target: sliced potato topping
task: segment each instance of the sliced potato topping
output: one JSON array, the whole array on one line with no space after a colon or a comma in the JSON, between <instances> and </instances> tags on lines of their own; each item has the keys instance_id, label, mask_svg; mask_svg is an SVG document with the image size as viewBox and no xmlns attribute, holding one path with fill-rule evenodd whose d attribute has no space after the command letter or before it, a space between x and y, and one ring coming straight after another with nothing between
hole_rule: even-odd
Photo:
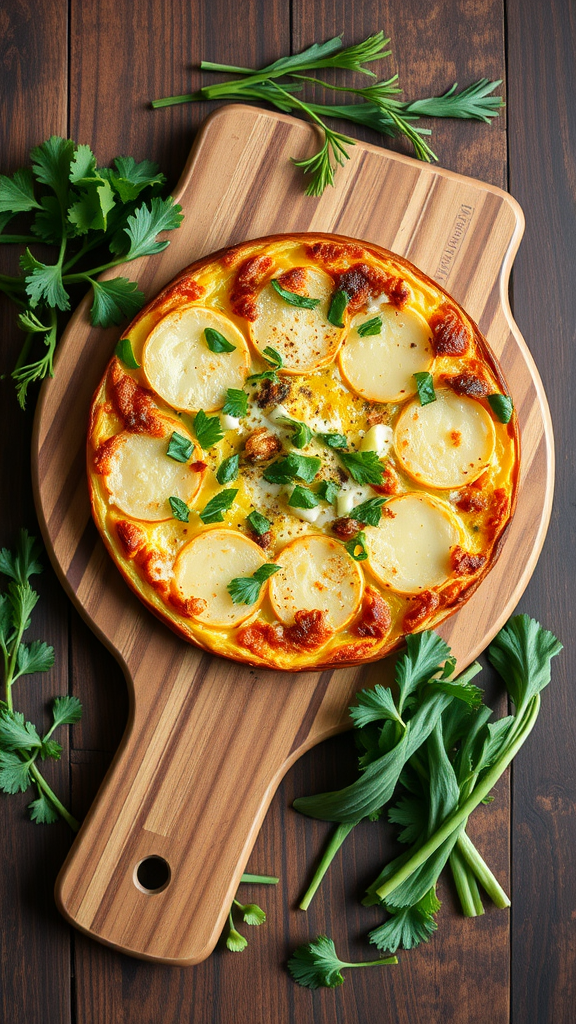
<instances>
[{"instance_id":1,"label":"sliced potato topping","mask_svg":"<svg viewBox=\"0 0 576 1024\"><path fill-rule=\"evenodd\" d=\"M457 519L448 507L436 499L414 493L409 493L390 500L385 507L385 512L378 527L366 527L365 531L368 545L368 564L376 579L400 593L416 593L443 584L451 574L450 552L455 545L461 542L463 534Z\"/></svg>"},{"instance_id":2,"label":"sliced potato topping","mask_svg":"<svg viewBox=\"0 0 576 1024\"><path fill-rule=\"evenodd\" d=\"M227 388L241 389L249 372L250 358L247 343L241 332L228 318L217 311L196 306L189 306L181 310L171 312L158 322L146 339L142 359L143 369L149 384L165 401L175 408L190 412L201 410L209 412L220 408L225 404ZM235 347L234 351L215 352L210 349L204 333L206 329L218 332L227 342Z\"/></svg>"},{"instance_id":3,"label":"sliced potato topping","mask_svg":"<svg viewBox=\"0 0 576 1024\"><path fill-rule=\"evenodd\" d=\"M108 471L104 477L104 485L109 493L111 503L129 516L146 521L159 521L173 518L168 498L175 497L189 505L198 494L204 473L193 470L189 463L199 459L201 453L197 446L187 463L178 462L167 455L170 432L164 438L125 432L118 434L108 461ZM183 434L183 425L174 423L174 429Z\"/></svg>"},{"instance_id":4,"label":"sliced potato topping","mask_svg":"<svg viewBox=\"0 0 576 1024\"><path fill-rule=\"evenodd\" d=\"M436 401L424 406L417 401L411 402L402 412L396 425L394 442L396 453L406 472L421 484L440 489L458 489L476 480L491 463L495 446L495 432L492 418L478 401L440 389L436 394Z\"/></svg>"},{"instance_id":5,"label":"sliced potato topping","mask_svg":"<svg viewBox=\"0 0 576 1024\"><path fill-rule=\"evenodd\" d=\"M198 535L180 551L174 566L173 591L176 598L191 609L190 614L198 621L209 626L227 628L237 625L250 616L261 603L266 587L261 588L257 602L251 605L234 604L226 587L234 578L252 576L255 571L266 562L266 558L257 544L238 532L230 529L213 529Z\"/></svg>"},{"instance_id":6,"label":"sliced potato topping","mask_svg":"<svg viewBox=\"0 0 576 1024\"><path fill-rule=\"evenodd\" d=\"M334 287L332 279L325 272L303 267L305 280L299 293L320 300L316 308L310 309L293 306L284 300L269 282L260 292L257 301L257 318L250 326L251 339L261 354L268 345L280 353L283 360L283 371L296 374L305 373L325 365L333 359L345 335L345 330L335 327L326 320Z\"/></svg>"},{"instance_id":7,"label":"sliced potato topping","mask_svg":"<svg viewBox=\"0 0 576 1024\"><path fill-rule=\"evenodd\" d=\"M319 535L305 535L288 544L274 561L283 567L272 577L270 585L270 598L277 617L285 624L293 624L296 611L323 611L328 625L335 630L342 629L351 619L359 607L363 590L363 575L357 564L347 553L341 544L330 538Z\"/></svg>"},{"instance_id":8,"label":"sliced potato topping","mask_svg":"<svg viewBox=\"0 0 576 1024\"><path fill-rule=\"evenodd\" d=\"M420 314L410 309L399 309L391 304L383 304L378 313L382 320L381 333L361 336L357 329L369 319L365 313L354 318L348 335L339 355L340 369L348 384L358 393L369 400L381 402L397 402L409 398L417 392L413 373L429 370L433 360L432 337L429 326Z\"/></svg>"}]
</instances>

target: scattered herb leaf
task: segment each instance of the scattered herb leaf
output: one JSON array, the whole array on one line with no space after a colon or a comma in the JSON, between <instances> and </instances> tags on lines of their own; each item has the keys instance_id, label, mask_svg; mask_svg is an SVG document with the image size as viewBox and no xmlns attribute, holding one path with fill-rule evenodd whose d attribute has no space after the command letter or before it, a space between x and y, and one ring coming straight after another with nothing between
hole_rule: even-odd
<instances>
[{"instance_id":1,"label":"scattered herb leaf","mask_svg":"<svg viewBox=\"0 0 576 1024\"><path fill-rule=\"evenodd\" d=\"M126 366L132 369L136 369L140 368L140 365L135 358L130 338L126 337L119 340L115 348L115 354Z\"/></svg>"},{"instance_id":2,"label":"scattered herb leaf","mask_svg":"<svg viewBox=\"0 0 576 1024\"><path fill-rule=\"evenodd\" d=\"M306 509L312 509L318 505L318 498L312 491L300 485L296 485L289 498L288 503L290 507Z\"/></svg>"},{"instance_id":3,"label":"scattered herb leaf","mask_svg":"<svg viewBox=\"0 0 576 1024\"><path fill-rule=\"evenodd\" d=\"M360 337L379 335L382 330L383 321L381 316L377 316L365 321L356 327L356 331Z\"/></svg>"},{"instance_id":4,"label":"scattered herb leaf","mask_svg":"<svg viewBox=\"0 0 576 1024\"><path fill-rule=\"evenodd\" d=\"M236 350L236 346L231 344L220 332L212 328L205 328L204 335L208 348L215 353L228 353Z\"/></svg>"},{"instance_id":5,"label":"scattered herb leaf","mask_svg":"<svg viewBox=\"0 0 576 1024\"><path fill-rule=\"evenodd\" d=\"M375 451L355 452L343 452L339 451L338 456L344 467L350 474L355 481L360 484L381 484L384 473L384 468L379 459Z\"/></svg>"},{"instance_id":6,"label":"scattered herb leaf","mask_svg":"<svg viewBox=\"0 0 576 1024\"><path fill-rule=\"evenodd\" d=\"M247 516L247 520L253 530L258 536L262 536L270 530L272 523L267 518L256 510L254 510Z\"/></svg>"},{"instance_id":7,"label":"scattered herb leaf","mask_svg":"<svg viewBox=\"0 0 576 1024\"><path fill-rule=\"evenodd\" d=\"M277 279L272 279L271 284L280 297L287 303L296 307L312 309L319 305L320 300L301 295L283 288Z\"/></svg>"},{"instance_id":8,"label":"scattered herb leaf","mask_svg":"<svg viewBox=\"0 0 576 1024\"><path fill-rule=\"evenodd\" d=\"M513 408L513 403L509 396L497 393L488 396L488 402L494 413L501 422L505 424L509 422L512 416Z\"/></svg>"},{"instance_id":9,"label":"scattered herb leaf","mask_svg":"<svg viewBox=\"0 0 576 1024\"><path fill-rule=\"evenodd\" d=\"M190 458L194 451L194 445L192 441L177 432L173 432L170 438L167 451L167 456L180 463L186 463Z\"/></svg>"},{"instance_id":10,"label":"scattered herb leaf","mask_svg":"<svg viewBox=\"0 0 576 1024\"><path fill-rule=\"evenodd\" d=\"M366 538L365 533L361 530L354 539L352 539L345 544L345 549L355 561L365 561L368 557L368 553L366 543Z\"/></svg>"},{"instance_id":11,"label":"scattered herb leaf","mask_svg":"<svg viewBox=\"0 0 576 1024\"><path fill-rule=\"evenodd\" d=\"M173 517L178 520L184 522L189 522L189 518L190 510L183 500L176 496L170 496L168 500L169 502Z\"/></svg>"},{"instance_id":12,"label":"scattered herb leaf","mask_svg":"<svg viewBox=\"0 0 576 1024\"><path fill-rule=\"evenodd\" d=\"M228 415L235 418L241 419L247 415L248 401L248 395L243 390L230 388L227 391L227 396L222 411L224 415Z\"/></svg>"},{"instance_id":13,"label":"scattered herb leaf","mask_svg":"<svg viewBox=\"0 0 576 1024\"><path fill-rule=\"evenodd\" d=\"M333 294L327 316L328 321L333 325L339 328L344 328L343 315L345 310L351 298L345 290L338 290Z\"/></svg>"},{"instance_id":14,"label":"scattered herb leaf","mask_svg":"<svg viewBox=\"0 0 576 1024\"><path fill-rule=\"evenodd\" d=\"M421 371L413 374L416 382L419 399L422 406L436 402L436 396L434 388L434 383L432 375L426 371Z\"/></svg>"},{"instance_id":15,"label":"scattered herb leaf","mask_svg":"<svg viewBox=\"0 0 576 1024\"><path fill-rule=\"evenodd\" d=\"M266 563L261 566L249 577L238 577L231 580L227 587L227 589L234 604L241 604L252 605L258 600L262 586L271 576L281 569L281 566L271 563Z\"/></svg>"},{"instance_id":16,"label":"scattered herb leaf","mask_svg":"<svg viewBox=\"0 0 576 1024\"><path fill-rule=\"evenodd\" d=\"M203 410L199 410L194 419L193 423L195 435L201 447L206 450L212 447L223 439L225 431L222 428L220 420L218 416L208 416Z\"/></svg>"},{"instance_id":17,"label":"scattered herb leaf","mask_svg":"<svg viewBox=\"0 0 576 1024\"><path fill-rule=\"evenodd\" d=\"M237 478L239 470L239 454L234 454L223 460L216 472L216 478L219 484L223 485L232 482Z\"/></svg>"},{"instance_id":18,"label":"scattered herb leaf","mask_svg":"<svg viewBox=\"0 0 576 1024\"><path fill-rule=\"evenodd\" d=\"M230 509L233 504L238 491L237 489L226 489L215 495L207 504L203 510L199 513L200 517L205 524L224 521L224 513Z\"/></svg>"}]
</instances>

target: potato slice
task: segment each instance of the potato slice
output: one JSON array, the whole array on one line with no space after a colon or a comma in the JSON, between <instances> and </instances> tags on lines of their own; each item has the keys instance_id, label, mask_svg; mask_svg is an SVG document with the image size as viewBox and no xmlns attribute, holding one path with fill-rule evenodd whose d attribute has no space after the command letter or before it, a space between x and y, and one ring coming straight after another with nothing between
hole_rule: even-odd
<instances>
[{"instance_id":1,"label":"potato slice","mask_svg":"<svg viewBox=\"0 0 576 1024\"><path fill-rule=\"evenodd\" d=\"M298 538L286 546L274 561L284 567L271 578L270 597L275 613L280 621L291 625L298 610L319 610L323 612L329 626L336 630L344 628L357 611L363 592L363 574L357 564L347 553L341 544L330 538L319 535L308 535Z\"/></svg>"},{"instance_id":2,"label":"potato slice","mask_svg":"<svg viewBox=\"0 0 576 1024\"><path fill-rule=\"evenodd\" d=\"M449 391L436 391L436 401L424 406L417 401L412 402L404 408L396 424L394 442L396 453L406 472L421 484L443 489L458 489L476 480L490 464L495 449L495 431L491 416L478 401Z\"/></svg>"},{"instance_id":3,"label":"potato slice","mask_svg":"<svg viewBox=\"0 0 576 1024\"><path fill-rule=\"evenodd\" d=\"M414 493L409 493L390 500L385 506L385 513L378 527L366 527L369 568L379 582L401 593L417 593L443 583L451 574L450 552L452 548L463 541L463 532L456 518L449 508L436 499Z\"/></svg>"},{"instance_id":4,"label":"potato slice","mask_svg":"<svg viewBox=\"0 0 576 1024\"><path fill-rule=\"evenodd\" d=\"M191 614L198 621L212 627L230 628L244 621L259 607L266 589L266 584L262 585L258 601L252 605L234 604L227 590L227 586L233 578L250 576L267 561L258 545L237 531L226 529L213 529L198 535L180 551L174 565L173 588L176 598L182 602L193 600L199 601L199 609Z\"/></svg>"},{"instance_id":5,"label":"potato slice","mask_svg":"<svg viewBox=\"0 0 576 1024\"><path fill-rule=\"evenodd\" d=\"M237 327L225 316L213 310L196 306L188 306L182 310L170 312L155 326L148 336L143 349L142 366L149 384L165 401L175 408L189 412L203 410L209 412L221 408L225 402L227 388L241 389L249 372L250 358L247 342ZM236 349L231 352L213 352L208 346L204 334L206 327L217 331Z\"/></svg>"},{"instance_id":6,"label":"potato slice","mask_svg":"<svg viewBox=\"0 0 576 1024\"><path fill-rule=\"evenodd\" d=\"M319 305L312 309L296 307L285 301L276 291L270 282L259 293L257 301L257 318L250 326L251 341L261 353L268 345L277 350L284 360L283 370L292 374L302 374L326 365L334 358L346 332L346 328L338 328L329 323L327 315L334 290L334 282L325 272L305 267L304 295L320 299Z\"/></svg>"},{"instance_id":7,"label":"potato slice","mask_svg":"<svg viewBox=\"0 0 576 1024\"><path fill-rule=\"evenodd\" d=\"M383 304L377 315L383 319L381 333L362 337L358 332L358 327L372 317L364 313L355 317L345 342L339 353L339 362L342 375L353 390L371 401L386 402L399 402L415 394L417 389L413 374L417 372L428 371L434 358L431 330L423 317L413 310L407 309L401 310L390 304Z\"/></svg>"},{"instance_id":8,"label":"potato slice","mask_svg":"<svg viewBox=\"0 0 576 1024\"><path fill-rule=\"evenodd\" d=\"M168 500L170 496L179 498L188 505L194 500L200 488L204 473L193 470L190 465L200 458L201 452L197 445L187 463L177 462L166 454L172 430L168 430L165 436L160 438L147 435L124 432L117 435L108 462L108 471L104 477L104 484L110 495L110 501L128 516L146 521L160 521L172 518L172 511ZM174 422L173 429L191 440L180 423Z\"/></svg>"}]
</instances>

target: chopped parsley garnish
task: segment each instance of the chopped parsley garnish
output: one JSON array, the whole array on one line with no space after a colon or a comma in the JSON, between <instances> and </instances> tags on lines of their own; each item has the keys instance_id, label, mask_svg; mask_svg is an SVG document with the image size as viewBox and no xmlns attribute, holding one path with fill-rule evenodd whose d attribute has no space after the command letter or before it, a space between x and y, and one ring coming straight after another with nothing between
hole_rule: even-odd
<instances>
[{"instance_id":1,"label":"chopped parsley garnish","mask_svg":"<svg viewBox=\"0 0 576 1024\"><path fill-rule=\"evenodd\" d=\"M222 410L223 414L239 419L247 416L248 402L248 395L244 391L239 389L229 388L227 391L227 396Z\"/></svg>"},{"instance_id":2,"label":"chopped parsley garnish","mask_svg":"<svg viewBox=\"0 0 576 1024\"><path fill-rule=\"evenodd\" d=\"M488 402L494 413L501 422L505 424L509 422L512 416L513 408L513 403L509 396L497 393L488 396Z\"/></svg>"},{"instance_id":3,"label":"chopped parsley garnish","mask_svg":"<svg viewBox=\"0 0 576 1024\"><path fill-rule=\"evenodd\" d=\"M333 294L327 316L328 321L333 325L339 328L343 328L344 324L342 318L345 310L351 298L345 290L339 290Z\"/></svg>"},{"instance_id":4,"label":"chopped parsley garnish","mask_svg":"<svg viewBox=\"0 0 576 1024\"><path fill-rule=\"evenodd\" d=\"M376 498L371 498L353 508L350 513L350 517L362 523L376 527L380 522L382 511L382 507L388 499L380 497Z\"/></svg>"},{"instance_id":5,"label":"chopped parsley garnish","mask_svg":"<svg viewBox=\"0 0 576 1024\"><path fill-rule=\"evenodd\" d=\"M194 419L193 425L196 438L203 449L208 449L222 440L224 433L218 416L211 417L207 416L203 410L199 410Z\"/></svg>"},{"instance_id":6,"label":"chopped parsley garnish","mask_svg":"<svg viewBox=\"0 0 576 1024\"><path fill-rule=\"evenodd\" d=\"M235 454L223 460L216 473L217 482L223 485L233 481L237 478L239 470L239 454Z\"/></svg>"},{"instance_id":7,"label":"chopped parsley garnish","mask_svg":"<svg viewBox=\"0 0 576 1024\"><path fill-rule=\"evenodd\" d=\"M356 329L357 334L361 337L376 335L380 334L382 329L382 316L376 316L358 325Z\"/></svg>"},{"instance_id":8,"label":"chopped parsley garnish","mask_svg":"<svg viewBox=\"0 0 576 1024\"><path fill-rule=\"evenodd\" d=\"M434 388L433 376L427 371L413 373L413 375L416 381L419 399L422 406L436 402L436 396Z\"/></svg>"},{"instance_id":9,"label":"chopped parsley garnish","mask_svg":"<svg viewBox=\"0 0 576 1024\"><path fill-rule=\"evenodd\" d=\"M226 489L215 495L207 504L203 510L199 513L200 517L205 524L224 521L224 513L230 509L233 504L238 491L237 489Z\"/></svg>"},{"instance_id":10,"label":"chopped parsley garnish","mask_svg":"<svg viewBox=\"0 0 576 1024\"><path fill-rule=\"evenodd\" d=\"M247 377L247 382L251 383L266 379L276 383L278 379L277 372L283 365L283 358L277 351L270 346L266 346L261 354L273 367L273 369L264 371L260 373L254 374Z\"/></svg>"},{"instance_id":11,"label":"chopped parsley garnish","mask_svg":"<svg viewBox=\"0 0 576 1024\"><path fill-rule=\"evenodd\" d=\"M312 509L318 505L318 499L316 495L307 488L300 485L296 485L290 496L288 503L290 507L306 509Z\"/></svg>"},{"instance_id":12,"label":"chopped parsley garnish","mask_svg":"<svg viewBox=\"0 0 576 1024\"><path fill-rule=\"evenodd\" d=\"M253 530L258 536L262 536L270 530L272 523L266 517L257 511L255 510L246 517L248 522Z\"/></svg>"},{"instance_id":13,"label":"chopped parsley garnish","mask_svg":"<svg viewBox=\"0 0 576 1024\"><path fill-rule=\"evenodd\" d=\"M287 483L294 479L300 479L309 484L315 478L321 467L321 460L317 457L309 457L290 452L287 457L272 463L264 470L263 476L266 481L272 483Z\"/></svg>"},{"instance_id":14,"label":"chopped parsley garnish","mask_svg":"<svg viewBox=\"0 0 576 1024\"><path fill-rule=\"evenodd\" d=\"M366 546L366 538L365 534L362 530L357 536L345 544L345 549L355 561L362 561L368 559L368 552Z\"/></svg>"},{"instance_id":15,"label":"chopped parsley garnish","mask_svg":"<svg viewBox=\"0 0 576 1024\"><path fill-rule=\"evenodd\" d=\"M115 348L115 354L126 366L132 369L140 368L140 365L135 358L130 338L126 337L119 340Z\"/></svg>"},{"instance_id":16,"label":"chopped parsley garnish","mask_svg":"<svg viewBox=\"0 0 576 1024\"><path fill-rule=\"evenodd\" d=\"M193 453L194 447L192 441L177 432L173 432L168 445L167 455L175 461L183 463L187 462Z\"/></svg>"},{"instance_id":17,"label":"chopped parsley garnish","mask_svg":"<svg viewBox=\"0 0 576 1024\"><path fill-rule=\"evenodd\" d=\"M296 307L312 309L319 305L320 300L301 295L290 291L283 288L277 279L272 279L270 283L282 299L289 304Z\"/></svg>"},{"instance_id":18,"label":"chopped parsley garnish","mask_svg":"<svg viewBox=\"0 0 576 1024\"><path fill-rule=\"evenodd\" d=\"M171 508L173 517L178 520L184 522L189 522L189 508L183 500L176 496L170 496L168 500Z\"/></svg>"},{"instance_id":19,"label":"chopped parsley garnish","mask_svg":"<svg viewBox=\"0 0 576 1024\"><path fill-rule=\"evenodd\" d=\"M305 423L301 421L292 419L291 417L283 417L277 421L290 427L294 432L291 440L294 446L301 449L307 446L310 442L312 438L312 432L309 426Z\"/></svg>"},{"instance_id":20,"label":"chopped parsley garnish","mask_svg":"<svg viewBox=\"0 0 576 1024\"><path fill-rule=\"evenodd\" d=\"M318 495L324 500L333 504L336 500L340 489L333 481L329 480L327 481L321 481L317 490Z\"/></svg>"},{"instance_id":21,"label":"chopped parsley garnish","mask_svg":"<svg viewBox=\"0 0 576 1024\"><path fill-rule=\"evenodd\" d=\"M279 570L282 566L271 563L266 563L259 567L251 577L239 577L235 578L227 585L227 589L234 604L241 604L252 605L258 600L263 583Z\"/></svg>"},{"instance_id":22,"label":"chopped parsley garnish","mask_svg":"<svg viewBox=\"0 0 576 1024\"><path fill-rule=\"evenodd\" d=\"M204 335L208 348L215 353L231 352L236 350L236 346L231 344L220 332L212 328L205 328Z\"/></svg>"},{"instance_id":23,"label":"chopped parsley garnish","mask_svg":"<svg viewBox=\"0 0 576 1024\"><path fill-rule=\"evenodd\" d=\"M347 439L343 434L335 433L319 433L315 436L332 449L344 449L348 447Z\"/></svg>"},{"instance_id":24,"label":"chopped parsley garnish","mask_svg":"<svg viewBox=\"0 0 576 1024\"><path fill-rule=\"evenodd\" d=\"M380 484L384 473L384 469L375 451L366 451L364 452L338 452L338 456L344 467L350 474L356 483L363 484Z\"/></svg>"}]
</instances>

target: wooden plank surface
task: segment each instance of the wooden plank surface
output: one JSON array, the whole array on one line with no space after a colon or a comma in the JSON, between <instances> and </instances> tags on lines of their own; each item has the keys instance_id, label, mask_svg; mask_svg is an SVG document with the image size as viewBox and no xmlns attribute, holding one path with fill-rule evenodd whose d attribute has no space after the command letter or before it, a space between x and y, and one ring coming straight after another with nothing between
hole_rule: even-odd
<instances>
[{"instance_id":1,"label":"wooden plank surface","mask_svg":"<svg viewBox=\"0 0 576 1024\"><path fill-rule=\"evenodd\" d=\"M6 852L1 891L3 923L3 1016L16 1024L181 1022L291 1022L430 1021L508 1020L507 942L498 911L472 923L444 914L434 942L408 957L403 983L393 992L385 972L352 972L341 991L311 994L295 988L284 973L283 962L296 943L325 928L351 956L364 956L365 913L356 896L386 850L370 831L354 834L333 866L329 881L309 919L292 909L303 881L294 853L312 863L326 828L288 810L292 796L345 781L354 772L354 753L345 735L316 748L292 769L272 804L249 867L281 873L283 889L260 897L271 914L242 956L218 950L204 965L188 970L137 963L71 933L75 973L74 1018L68 1012L70 990L65 959L56 954L59 923L55 915L38 918L35 895L51 906L51 882L41 875L50 850L58 862L58 842L67 843L64 827L36 828L23 819L24 798L2 798L2 812L13 837ZM569 583L574 570L574 547L565 537L572 506L574 408L570 386L574 293L570 277L573 203L568 187L573 124L559 97L570 94L571 21L568 4L509 3L510 81L514 86L508 116L511 132L511 184L527 212L528 232L517 263L516 316L543 371L560 435L558 510L545 552L523 605L567 641L573 632ZM150 95L189 88L188 65L203 56L251 62L256 44L266 61L285 51L291 18L286 4L203 5L192 30L192 12L178 3L120 3L112 10L72 2L71 52L75 55L70 135L94 144L102 160L120 150L159 159L175 183L202 112L179 108L152 115L143 104ZM516 1024L569 1024L572 1018L571 977L575 976L570 917L576 898L569 854L574 848L574 744L569 694L574 657L569 649L554 677L558 716L546 718L515 770L515 802L521 859L515 879L511 945L515 970L514 1003ZM348 39L380 26L393 32L398 64L412 96L446 88L456 76L463 85L477 76L503 74L503 3L424 4L418 0L399 5L356 2L353 10L324 0L316 23L309 5L294 13L294 49L318 32L346 29ZM57 4L11 5L10 32L3 36L2 96L13 95L12 114L1 121L10 142L3 147L2 170L18 166L28 145L67 125L47 115L65 105L65 30L50 14ZM72 612L71 655L72 683L88 705L85 723L75 731L72 775L78 814L104 772L104 750L112 750L121 733L125 691L118 667ZM505 120L494 127L448 121L434 130L442 165L505 185ZM26 432L6 381L0 413L5 434L19 424L9 448L3 448L2 487L9 481L9 500L3 502L2 543L12 542L17 525L30 522ZM21 338L4 306L3 369L14 361ZM498 873L507 865L507 840L500 828L483 849ZM54 587L48 595L60 636L66 631L67 612ZM535 282L548 281L554 292L552 307L541 302ZM537 803L539 785L553 801L545 808ZM83 90L83 75L91 76L91 89ZM171 82L152 88L160 74ZM498 816L507 814L499 796ZM554 728L556 755L549 740Z\"/></svg>"}]
</instances>

